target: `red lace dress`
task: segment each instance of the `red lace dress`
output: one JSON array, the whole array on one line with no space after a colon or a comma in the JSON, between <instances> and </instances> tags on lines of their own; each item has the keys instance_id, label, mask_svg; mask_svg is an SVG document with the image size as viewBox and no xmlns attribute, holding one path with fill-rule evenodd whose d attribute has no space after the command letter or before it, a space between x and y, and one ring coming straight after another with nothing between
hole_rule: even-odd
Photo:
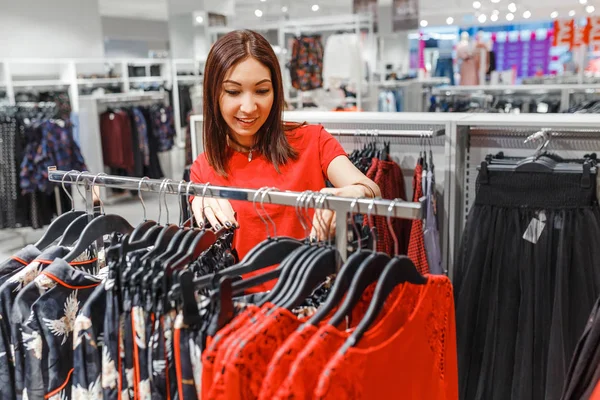
<instances>
[{"instance_id":1,"label":"red lace dress","mask_svg":"<svg viewBox=\"0 0 600 400\"><path fill-rule=\"evenodd\" d=\"M321 373L329 360L344 343L354 329L341 330L328 324L321 327L309 342L305 344L291 365L287 376L275 393L272 399L312 399L314 389ZM390 336L396 328L405 321L417 302L420 294L423 290L423 286L419 286L407 284L398 286L386 302L379 318L373 325L381 335L387 332ZM372 339L368 331L363 338L369 344Z\"/></svg>"},{"instance_id":2,"label":"red lace dress","mask_svg":"<svg viewBox=\"0 0 600 400\"><path fill-rule=\"evenodd\" d=\"M412 225L410 233L410 237L407 256L411 259L421 274L424 275L429 273L429 267L426 254L425 247L423 229L423 220L417 219L412 221ZM420 198L424 195L422 187L423 178L422 180L423 169L422 165L418 164L415 168L413 180L413 202L418 202Z\"/></svg>"},{"instance_id":3,"label":"red lace dress","mask_svg":"<svg viewBox=\"0 0 600 400\"><path fill-rule=\"evenodd\" d=\"M274 398L277 390L287 377L290 368L294 361L311 339L318 331L318 327L308 324L304 324L297 330L291 334L283 344L279 348L269 363L266 375L263 379L259 396L259 400L270 400ZM376 282L366 288L361 297L353 309L350 315L343 324L345 326L339 326L338 329L346 329L354 327L362 320L371 301L376 286ZM336 312L338 308L334 308L323 320L319 326L325 325Z\"/></svg>"},{"instance_id":4,"label":"red lace dress","mask_svg":"<svg viewBox=\"0 0 600 400\"><path fill-rule=\"evenodd\" d=\"M202 354L202 398L207 398L211 386L213 381L214 370L219 350L230 335L245 326L248 322L259 310L258 306L248 305L246 309L232 320L223 329L219 330L215 336L207 338L207 343L206 348Z\"/></svg>"},{"instance_id":5,"label":"red lace dress","mask_svg":"<svg viewBox=\"0 0 600 400\"><path fill-rule=\"evenodd\" d=\"M453 400L458 399L458 383L454 310L452 286L448 278L444 276L428 276L429 281L413 313L402 327L379 343L365 346L362 339L356 347L348 349L345 354L337 352L327 364L320 376L313 398L342 400L347 399L383 399L400 398L404 399ZM376 333L377 328L373 328L371 333Z\"/></svg>"},{"instance_id":6,"label":"red lace dress","mask_svg":"<svg viewBox=\"0 0 600 400\"><path fill-rule=\"evenodd\" d=\"M229 349L222 364L223 368L215 373L208 399L254 399L258 398L263 378L266 373L267 367L273 355L288 337L292 333L309 318L298 319L291 311L280 308L275 308L258 323L254 325L229 345Z\"/></svg>"}]
</instances>

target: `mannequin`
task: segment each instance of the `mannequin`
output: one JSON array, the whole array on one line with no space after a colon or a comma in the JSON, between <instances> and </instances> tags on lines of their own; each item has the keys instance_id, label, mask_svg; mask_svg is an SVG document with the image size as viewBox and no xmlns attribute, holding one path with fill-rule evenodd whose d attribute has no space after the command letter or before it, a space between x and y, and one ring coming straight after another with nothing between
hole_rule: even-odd
<instances>
[{"instance_id":1,"label":"mannequin","mask_svg":"<svg viewBox=\"0 0 600 400\"><path fill-rule=\"evenodd\" d=\"M478 72L481 67L480 63L483 62L484 64L483 73L486 74L489 70L490 61L489 52L491 48L489 44L485 42L484 31L478 31L476 37L476 41L475 48L476 58L478 62Z\"/></svg>"},{"instance_id":2,"label":"mannequin","mask_svg":"<svg viewBox=\"0 0 600 400\"><path fill-rule=\"evenodd\" d=\"M460 41L456 48L457 56L461 61L460 68L460 85L479 85L478 72L478 64L476 55L472 46L471 45L468 32L462 32Z\"/></svg>"}]
</instances>

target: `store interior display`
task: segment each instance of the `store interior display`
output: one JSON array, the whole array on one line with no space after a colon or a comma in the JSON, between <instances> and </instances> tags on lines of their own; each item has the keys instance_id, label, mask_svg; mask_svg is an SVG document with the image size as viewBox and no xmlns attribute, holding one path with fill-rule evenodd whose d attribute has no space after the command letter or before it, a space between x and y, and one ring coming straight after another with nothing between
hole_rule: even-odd
<instances>
[{"instance_id":1,"label":"store interior display","mask_svg":"<svg viewBox=\"0 0 600 400\"><path fill-rule=\"evenodd\" d=\"M414 30L398 18L407 13L400 1L386 7L382 2L254 2L134 4L128 0L122 6L99 0L97 6L65 9L63 2L23 10L7 4L0 13L20 24L5 24L0 65L0 399L70 400L99 398L119 400L173 399L468 400L600 400L600 287L598 153L600 146L600 44L598 11L590 1L549 5L496 0L452 3L424 0ZM324 191L295 193L276 183L260 188L250 177L228 187L192 181L189 169L204 148L204 83L212 43L237 28L257 31L267 39L283 76L282 121L321 126L342 146L336 149L381 190L376 199L343 197L332 187L337 178L323 167ZM204 200L211 198L245 202L265 239L246 255L235 248L247 230L210 225ZM283 237L275 205L290 207L289 219L303 226L305 236ZM312 217L319 208L334 212L325 240L314 238L312 228L324 221ZM232 117L249 126L249 111ZM249 147L248 162L257 163L256 147ZM220 102L239 95L224 88ZM271 94L257 90L256 98Z\"/></svg>"}]
</instances>

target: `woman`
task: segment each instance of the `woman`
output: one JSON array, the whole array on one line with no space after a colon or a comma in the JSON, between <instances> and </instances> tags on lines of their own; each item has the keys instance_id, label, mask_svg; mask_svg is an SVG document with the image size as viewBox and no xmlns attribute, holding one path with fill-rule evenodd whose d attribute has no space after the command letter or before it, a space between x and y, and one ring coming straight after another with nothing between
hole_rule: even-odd
<instances>
[{"instance_id":1,"label":"woman","mask_svg":"<svg viewBox=\"0 0 600 400\"><path fill-rule=\"evenodd\" d=\"M340 144L319 125L285 124L282 120L284 97L281 71L275 54L267 40L255 31L243 30L229 33L218 40L211 48L206 63L204 81L204 118L203 141L205 152L199 155L191 169L191 181L233 187L259 188L267 186L290 191L320 190L337 196L356 197L380 197L380 188L358 170L349 160ZM233 243L240 258L266 237L265 226L257 214L252 202L205 198L203 210L201 197L196 197L191 204L197 221L208 220L214 228L238 226ZM293 207L265 204L265 209L276 225L277 235L301 238L307 236ZM320 223L313 223L313 236L324 239L334 220L332 211L321 211L319 217ZM328 179L336 188L324 188Z\"/></svg>"}]
</instances>

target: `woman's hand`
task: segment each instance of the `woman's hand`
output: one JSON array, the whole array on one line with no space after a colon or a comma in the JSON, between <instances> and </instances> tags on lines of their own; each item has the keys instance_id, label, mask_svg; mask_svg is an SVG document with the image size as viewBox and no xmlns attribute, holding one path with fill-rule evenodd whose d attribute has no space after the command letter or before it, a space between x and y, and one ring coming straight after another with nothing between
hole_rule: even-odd
<instances>
[{"instance_id":1,"label":"woman's hand","mask_svg":"<svg viewBox=\"0 0 600 400\"><path fill-rule=\"evenodd\" d=\"M315 213L313 219L313 224L310 237L315 238L321 241L333 240L336 230L335 212L327 209L315 209ZM334 196L356 198L372 197L371 195L365 193L365 187L360 185L350 185L339 188L324 188L319 192L329 194ZM319 200L320 196L315 196L315 200ZM323 204L325 207L327 202L326 198Z\"/></svg>"},{"instance_id":2,"label":"woman's hand","mask_svg":"<svg viewBox=\"0 0 600 400\"><path fill-rule=\"evenodd\" d=\"M204 222L206 218L214 229L217 230L224 226L228 228L235 226L235 228L239 226L235 218L235 213L229 201L225 199L215 199L206 197L203 202L202 197L195 197L192 202L192 208L196 221L200 224Z\"/></svg>"}]
</instances>

